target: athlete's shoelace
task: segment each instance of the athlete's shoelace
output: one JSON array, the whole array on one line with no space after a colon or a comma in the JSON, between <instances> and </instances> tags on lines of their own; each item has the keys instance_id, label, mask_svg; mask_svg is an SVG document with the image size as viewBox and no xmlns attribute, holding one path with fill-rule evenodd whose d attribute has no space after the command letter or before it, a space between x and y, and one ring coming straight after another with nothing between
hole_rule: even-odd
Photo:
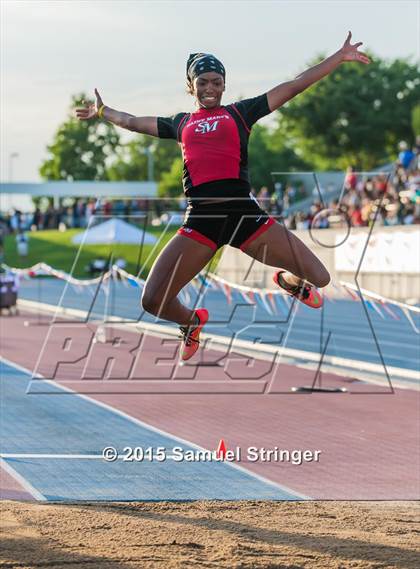
<instances>
[{"instance_id":1,"label":"athlete's shoelace","mask_svg":"<svg viewBox=\"0 0 420 569\"><path fill-rule=\"evenodd\" d=\"M179 336L184 342L187 347L189 347L192 345L192 341L199 344L199 340L197 340L191 337L191 333L198 327L195 326L191 328L187 327L180 327L181 335Z\"/></svg>"},{"instance_id":2,"label":"athlete's shoelace","mask_svg":"<svg viewBox=\"0 0 420 569\"><path fill-rule=\"evenodd\" d=\"M311 290L311 285L306 285L302 288L301 284L296 286L297 287L291 288L289 287L281 275L282 274L278 274L277 279L278 283L287 291L294 296L296 296L305 300L309 298Z\"/></svg>"},{"instance_id":3,"label":"athlete's shoelace","mask_svg":"<svg viewBox=\"0 0 420 569\"><path fill-rule=\"evenodd\" d=\"M308 284L302 288L299 286L296 287L296 289L289 289L288 292L299 299L307 300L310 296L311 288Z\"/></svg>"},{"instance_id":4,"label":"athlete's shoelace","mask_svg":"<svg viewBox=\"0 0 420 569\"><path fill-rule=\"evenodd\" d=\"M307 285L303 289L299 294L300 297L304 299L308 299L310 295L311 289L311 287Z\"/></svg>"}]
</instances>

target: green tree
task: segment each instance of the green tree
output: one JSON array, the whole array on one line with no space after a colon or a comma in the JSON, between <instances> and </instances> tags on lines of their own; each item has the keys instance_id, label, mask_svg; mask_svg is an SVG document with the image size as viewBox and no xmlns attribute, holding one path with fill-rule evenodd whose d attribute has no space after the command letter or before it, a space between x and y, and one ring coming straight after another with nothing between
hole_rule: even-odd
<instances>
[{"instance_id":1,"label":"green tree","mask_svg":"<svg viewBox=\"0 0 420 569\"><path fill-rule=\"evenodd\" d=\"M248 155L249 159L249 168L251 184L254 188L258 190L263 186L271 187L274 182L270 172L287 172L306 169L310 166L297 155L293 149L286 146L284 140L277 137L266 126L255 124L252 129L250 138Z\"/></svg>"},{"instance_id":2,"label":"green tree","mask_svg":"<svg viewBox=\"0 0 420 569\"><path fill-rule=\"evenodd\" d=\"M389 63L371 55L372 63L366 66L350 63L343 64L331 74L292 100L278 111L278 124L275 136L281 140L287 140L301 152L302 157L316 169L341 169L351 164L360 169L370 169L386 161L395 159L398 140L412 140L411 122L412 110L420 98L420 80L418 66L400 58ZM312 65L321 60L321 56Z\"/></svg>"},{"instance_id":3,"label":"green tree","mask_svg":"<svg viewBox=\"0 0 420 569\"><path fill-rule=\"evenodd\" d=\"M163 173L170 170L174 160L180 156L180 151L178 146L175 141L166 139L158 139L148 136L140 134L134 139L120 146L116 150L116 156L107 169L108 176L110 180L127 181L139 181L148 179L148 160L146 152L148 148L153 153L154 173L154 179L159 182Z\"/></svg>"},{"instance_id":4,"label":"green tree","mask_svg":"<svg viewBox=\"0 0 420 569\"><path fill-rule=\"evenodd\" d=\"M52 144L47 147L49 155L40 166L39 171L42 178L46 180L107 180L106 160L114 153L119 144L119 135L113 125L99 120L79 121L73 114L75 106L82 106L82 101L86 99L86 95L82 93L72 97L71 109L65 121L58 127Z\"/></svg>"},{"instance_id":5,"label":"green tree","mask_svg":"<svg viewBox=\"0 0 420 569\"><path fill-rule=\"evenodd\" d=\"M420 136L420 104L418 104L413 108L412 113L412 121L411 119L412 128L414 136Z\"/></svg>"},{"instance_id":6,"label":"green tree","mask_svg":"<svg viewBox=\"0 0 420 569\"><path fill-rule=\"evenodd\" d=\"M145 143L143 134L116 148L114 158L107 168L107 174L109 179L113 181L142 181L147 180L148 173L146 149L147 145Z\"/></svg>"},{"instance_id":7,"label":"green tree","mask_svg":"<svg viewBox=\"0 0 420 569\"><path fill-rule=\"evenodd\" d=\"M155 146L154 154L155 160L155 179L160 182L163 174L171 170L174 160L181 160L181 151L179 145L174 140L168 139L155 139L154 147ZM182 174L182 168L181 170L181 176Z\"/></svg>"},{"instance_id":8,"label":"green tree","mask_svg":"<svg viewBox=\"0 0 420 569\"><path fill-rule=\"evenodd\" d=\"M182 158L176 158L172 163L170 170L162 174L161 179L158 185L158 197L181 197L183 194L182 182L183 166L183 162Z\"/></svg>"}]
</instances>

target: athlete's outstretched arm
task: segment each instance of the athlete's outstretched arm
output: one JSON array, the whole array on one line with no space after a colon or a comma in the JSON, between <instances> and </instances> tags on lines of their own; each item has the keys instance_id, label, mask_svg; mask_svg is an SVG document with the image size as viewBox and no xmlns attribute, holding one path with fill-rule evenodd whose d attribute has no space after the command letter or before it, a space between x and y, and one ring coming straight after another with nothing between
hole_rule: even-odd
<instances>
[{"instance_id":1,"label":"athlete's outstretched arm","mask_svg":"<svg viewBox=\"0 0 420 569\"><path fill-rule=\"evenodd\" d=\"M362 41L352 45L350 42L352 35L350 31L346 40L342 47L335 53L318 64L308 69L304 72L297 76L294 80L283 83L270 90L267 94L269 107L271 111L276 110L289 100L336 69L342 63L348 61L354 61L366 64L370 63L369 58L363 53L358 51L358 47L362 45Z\"/></svg>"},{"instance_id":2,"label":"athlete's outstretched arm","mask_svg":"<svg viewBox=\"0 0 420 569\"><path fill-rule=\"evenodd\" d=\"M76 109L76 116L81 120L87 120L98 117L98 113L103 106L101 113L101 117L110 122L116 125L131 131L137 132L158 137L157 117L139 117L123 112L118 111L104 105L101 96L95 88L96 103L87 104L85 107Z\"/></svg>"}]
</instances>

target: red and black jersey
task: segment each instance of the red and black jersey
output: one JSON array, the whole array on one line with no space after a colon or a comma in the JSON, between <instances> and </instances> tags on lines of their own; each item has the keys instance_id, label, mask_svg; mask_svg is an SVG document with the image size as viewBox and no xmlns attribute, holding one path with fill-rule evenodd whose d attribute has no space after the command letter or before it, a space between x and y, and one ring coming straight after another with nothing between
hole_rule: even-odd
<instances>
[{"instance_id":1,"label":"red and black jersey","mask_svg":"<svg viewBox=\"0 0 420 569\"><path fill-rule=\"evenodd\" d=\"M212 197L221 196L235 197L250 191L248 168L248 141L252 126L257 121L271 112L268 105L267 94L213 109L201 108L193 113L180 113L172 117L158 117L158 137L163 138L171 138L177 140L182 149L184 167L183 176L183 186L187 197ZM230 183L226 184L227 179Z\"/></svg>"}]
</instances>

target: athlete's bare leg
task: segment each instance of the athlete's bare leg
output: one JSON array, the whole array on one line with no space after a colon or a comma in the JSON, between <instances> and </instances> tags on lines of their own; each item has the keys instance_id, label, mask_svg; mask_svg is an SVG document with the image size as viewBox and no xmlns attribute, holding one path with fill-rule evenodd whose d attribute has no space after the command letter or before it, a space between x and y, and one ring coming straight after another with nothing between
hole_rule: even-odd
<instances>
[{"instance_id":1,"label":"athlete's bare leg","mask_svg":"<svg viewBox=\"0 0 420 569\"><path fill-rule=\"evenodd\" d=\"M301 284L301 280L303 279L319 288L325 287L330 281L330 276L326 268L322 263L299 238L289 231L281 224L277 222L253 241L249 245L244 251L248 255L264 264L283 269L287 271L283 276L287 283L293 286Z\"/></svg>"},{"instance_id":2,"label":"athlete's bare leg","mask_svg":"<svg viewBox=\"0 0 420 569\"><path fill-rule=\"evenodd\" d=\"M154 263L147 279L142 296L142 305L145 310L163 319L175 322L183 326L190 324L193 317L194 311L182 305L177 296L181 289L197 275L207 264L216 253L209 247L183 235L176 234L169 242L161 252Z\"/></svg>"}]
</instances>

